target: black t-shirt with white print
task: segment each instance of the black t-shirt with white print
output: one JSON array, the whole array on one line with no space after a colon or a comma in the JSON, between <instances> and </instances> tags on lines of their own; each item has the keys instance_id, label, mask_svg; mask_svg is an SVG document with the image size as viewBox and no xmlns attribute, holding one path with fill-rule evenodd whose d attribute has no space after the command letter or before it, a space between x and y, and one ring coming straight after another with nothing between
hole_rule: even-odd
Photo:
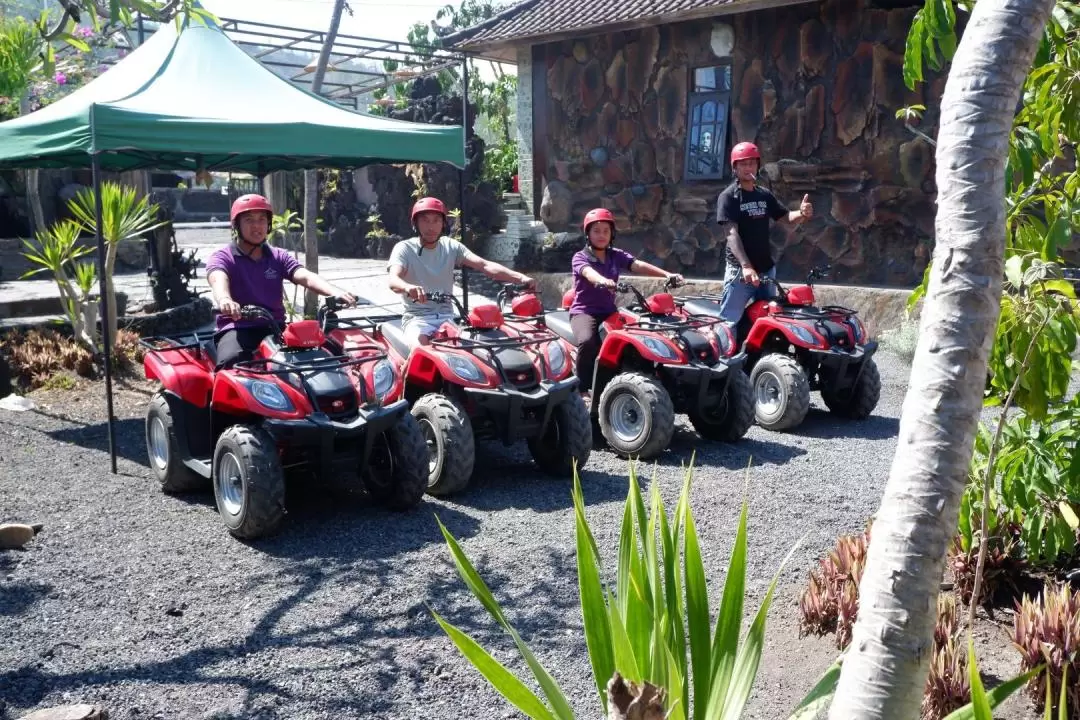
<instances>
[{"instance_id":1,"label":"black t-shirt with white print","mask_svg":"<svg viewBox=\"0 0 1080 720\"><path fill-rule=\"evenodd\" d=\"M775 197L772 192L757 185L751 190L745 190L739 187L738 182L734 182L718 195L717 214L717 223L724 224L735 222L747 257L753 267L759 274L768 272L774 265L771 255L769 236L769 225L770 219L775 221L784 216L789 212L786 206ZM738 267L740 264L728 246L726 257L729 267Z\"/></svg>"}]
</instances>

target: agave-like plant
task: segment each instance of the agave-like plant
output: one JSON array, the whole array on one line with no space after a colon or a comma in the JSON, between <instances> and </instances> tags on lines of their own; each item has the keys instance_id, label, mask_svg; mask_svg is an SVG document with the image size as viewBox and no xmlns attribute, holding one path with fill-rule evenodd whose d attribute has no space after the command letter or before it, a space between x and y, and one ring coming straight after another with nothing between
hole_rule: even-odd
<instances>
[{"instance_id":1,"label":"agave-like plant","mask_svg":"<svg viewBox=\"0 0 1080 720\"><path fill-rule=\"evenodd\" d=\"M748 506L743 502L716 625L710 628L709 600L698 536L689 502L693 466L687 470L680 498L671 519L664 508L656 482L651 487L649 512L631 464L628 495L623 511L614 594L602 581L601 554L586 518L580 479L575 471L573 486L578 581L585 638L603 716L609 720L636 718L675 720L735 720L743 715L756 677L763 648L766 620L780 571L791 557L795 546L781 564L744 638L740 641L745 596ZM541 691L542 698L472 638L431 609L432 615L461 653L509 703L533 720L572 720L576 717L564 692L514 628L490 590L451 533L437 520L459 575L490 615L511 637ZM1034 670L986 692L975 669L974 648L969 641L969 666L973 702L949 715L945 720L993 720L991 710L1034 676ZM844 655L839 657L789 716L789 720L813 720L827 710L836 688Z\"/></svg>"},{"instance_id":2,"label":"agave-like plant","mask_svg":"<svg viewBox=\"0 0 1080 720\"><path fill-rule=\"evenodd\" d=\"M81 227L76 221L65 220L37 233L35 241L23 240L27 251L22 254L39 267L24 273L23 278L30 277L45 272L51 273L57 285L66 314L71 325L76 339L92 351L97 350L97 308L91 297L96 274L92 263L78 260L90 253L91 249L78 243Z\"/></svg>"},{"instance_id":3,"label":"agave-like plant","mask_svg":"<svg viewBox=\"0 0 1080 720\"><path fill-rule=\"evenodd\" d=\"M101 232L107 246L104 271L106 284L106 300L109 318L107 329L110 345L115 346L118 323L115 291L113 276L120 241L131 239L165 224L157 220L157 205L149 202L147 196L139 197L135 188L112 182L103 182L100 186L102 210ZM93 233L96 227L95 198L93 188L83 188L68 204L75 218L86 231Z\"/></svg>"},{"instance_id":4,"label":"agave-like plant","mask_svg":"<svg viewBox=\"0 0 1080 720\"><path fill-rule=\"evenodd\" d=\"M623 515L614 592L602 582L600 552L587 521L580 481L575 472L573 494L576 522L577 567L585 636L598 696L605 716L622 717L631 699L662 704L664 717L674 720L739 717L749 698L762 652L766 619L778 578L774 577L745 638L740 642L745 590L748 510L744 500L716 626L710 629L709 599L698 536L689 501L693 470L688 468L680 499L671 519L662 505L658 483L653 483L648 514L633 466ZM545 703L467 635L431 611L458 648L505 698L531 718L568 720L574 716L565 695L521 639L453 536L439 523L460 575L495 620L510 634L544 693Z\"/></svg>"}]
</instances>

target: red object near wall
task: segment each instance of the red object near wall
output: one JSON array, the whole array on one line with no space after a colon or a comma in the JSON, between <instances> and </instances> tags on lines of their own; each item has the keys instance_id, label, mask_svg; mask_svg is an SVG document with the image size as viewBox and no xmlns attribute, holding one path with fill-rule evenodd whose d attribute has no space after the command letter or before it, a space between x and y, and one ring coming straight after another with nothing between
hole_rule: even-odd
<instances>
[{"instance_id":1,"label":"red object near wall","mask_svg":"<svg viewBox=\"0 0 1080 720\"><path fill-rule=\"evenodd\" d=\"M515 174L512 178L512 193L520 193L519 182L519 175Z\"/></svg>"}]
</instances>

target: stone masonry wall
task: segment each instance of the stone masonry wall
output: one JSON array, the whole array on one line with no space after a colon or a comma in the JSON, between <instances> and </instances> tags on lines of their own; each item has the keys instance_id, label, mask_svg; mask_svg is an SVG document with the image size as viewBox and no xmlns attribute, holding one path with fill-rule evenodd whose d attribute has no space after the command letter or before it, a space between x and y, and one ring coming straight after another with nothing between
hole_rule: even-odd
<instances>
[{"instance_id":1,"label":"stone masonry wall","mask_svg":"<svg viewBox=\"0 0 1080 720\"><path fill-rule=\"evenodd\" d=\"M533 118L533 74L532 51L530 45L518 49L517 68L518 85L516 103L516 123L518 159L519 193L527 209L534 217L539 208L533 208L534 179Z\"/></svg>"},{"instance_id":2,"label":"stone masonry wall","mask_svg":"<svg viewBox=\"0 0 1080 720\"><path fill-rule=\"evenodd\" d=\"M715 23L729 24L734 32L729 147L743 140L755 141L762 150L768 179L763 181L793 210L808 192L817 216L799 229L775 224L771 238L782 278L801 277L816 263L832 262L837 282L907 286L917 284L930 257L934 222L933 148L910 133L894 115L900 107L921 103L929 109L919 128L933 136L944 78L933 74L913 93L902 80L903 51L915 7L877 8L865 0L827 0L821 3L766 10L548 44L542 49L547 65L547 88L535 89L546 129L546 185L540 215L551 232L578 231L585 212L598 205L610 208L617 216L620 244L650 261L696 277L719 275L724 269L723 242L715 221L716 196L730 181L685 181L684 170L688 99L693 68L720 64L712 40Z\"/></svg>"}]
</instances>

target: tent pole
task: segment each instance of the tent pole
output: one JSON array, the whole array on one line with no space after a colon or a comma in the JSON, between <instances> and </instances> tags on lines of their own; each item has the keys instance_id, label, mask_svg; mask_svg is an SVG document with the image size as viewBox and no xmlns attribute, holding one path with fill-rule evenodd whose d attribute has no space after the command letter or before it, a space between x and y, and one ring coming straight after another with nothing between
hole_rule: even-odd
<instances>
[{"instance_id":1,"label":"tent pole","mask_svg":"<svg viewBox=\"0 0 1080 720\"><path fill-rule=\"evenodd\" d=\"M459 206L460 213L459 224L461 239L464 243L466 236L467 198L466 176L465 170L469 162L468 153L469 149L468 142L468 109L469 69L467 56L462 55L462 106L463 118L462 125L463 131L464 165L459 172L460 199ZM462 267L462 282L463 308L467 312L469 308L469 291L468 274L470 270L466 267Z\"/></svg>"},{"instance_id":2,"label":"tent pole","mask_svg":"<svg viewBox=\"0 0 1080 720\"><path fill-rule=\"evenodd\" d=\"M112 384L112 349L109 329L110 325L108 298L108 285L106 273L106 251L102 229L102 216L101 177L100 158L98 154L92 154L92 180L95 203L95 230L98 258L98 268L100 295L101 334L104 354L104 367L106 386L106 395L108 419L108 440L112 474L117 474L117 460L115 446L114 414Z\"/></svg>"}]
</instances>

